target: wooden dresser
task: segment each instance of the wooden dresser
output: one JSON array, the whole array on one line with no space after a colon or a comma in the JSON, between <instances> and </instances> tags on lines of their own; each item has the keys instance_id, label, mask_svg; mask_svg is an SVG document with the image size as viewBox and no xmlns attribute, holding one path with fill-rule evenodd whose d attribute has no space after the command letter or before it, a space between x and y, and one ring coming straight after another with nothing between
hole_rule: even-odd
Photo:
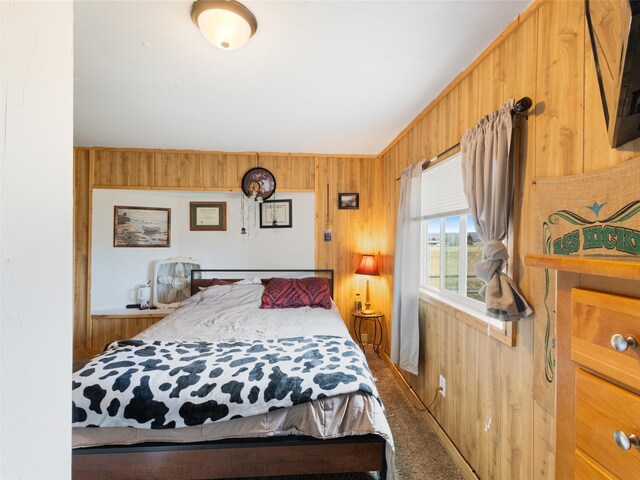
<instances>
[{"instance_id":1,"label":"wooden dresser","mask_svg":"<svg viewBox=\"0 0 640 480\"><path fill-rule=\"evenodd\" d=\"M572 257L548 255L527 255L524 264L557 271L556 310L556 339L557 343L556 382L556 479L640 479L640 326L640 261L623 258Z\"/></svg>"}]
</instances>

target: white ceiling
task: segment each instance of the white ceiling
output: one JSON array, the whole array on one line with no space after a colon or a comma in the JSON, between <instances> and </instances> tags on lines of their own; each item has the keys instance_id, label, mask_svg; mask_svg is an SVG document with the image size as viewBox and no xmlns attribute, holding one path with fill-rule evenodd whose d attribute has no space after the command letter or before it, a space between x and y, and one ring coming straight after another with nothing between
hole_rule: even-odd
<instances>
[{"instance_id":1,"label":"white ceiling","mask_svg":"<svg viewBox=\"0 0 640 480\"><path fill-rule=\"evenodd\" d=\"M97 146L239 151L378 154L433 99L529 4L531 0L473 1L244 1L257 18L259 30L242 49L224 52L208 43L190 20L191 1L76 1L74 11L75 145Z\"/></svg>"}]
</instances>

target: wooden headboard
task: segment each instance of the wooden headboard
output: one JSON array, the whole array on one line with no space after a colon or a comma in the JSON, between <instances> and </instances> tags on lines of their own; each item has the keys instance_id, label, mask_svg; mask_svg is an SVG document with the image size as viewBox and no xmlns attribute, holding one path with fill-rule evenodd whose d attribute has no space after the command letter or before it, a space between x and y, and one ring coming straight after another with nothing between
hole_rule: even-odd
<instances>
[{"instance_id":1,"label":"wooden headboard","mask_svg":"<svg viewBox=\"0 0 640 480\"><path fill-rule=\"evenodd\" d=\"M212 279L216 278L233 283L244 279L258 277L262 280L262 283L266 285L271 278L300 278L316 276L329 279L331 296L333 299L334 274L334 270L330 269L257 269L248 270L226 269L195 269L191 271L191 295L199 292L201 287L207 287Z\"/></svg>"}]
</instances>

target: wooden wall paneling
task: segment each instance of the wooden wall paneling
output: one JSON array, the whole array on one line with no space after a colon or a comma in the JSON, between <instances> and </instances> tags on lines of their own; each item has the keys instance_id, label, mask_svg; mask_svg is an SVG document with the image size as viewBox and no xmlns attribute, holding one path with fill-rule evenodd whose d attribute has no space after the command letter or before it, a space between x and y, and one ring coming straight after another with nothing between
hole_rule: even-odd
<instances>
[{"instance_id":1,"label":"wooden wall paneling","mask_svg":"<svg viewBox=\"0 0 640 480\"><path fill-rule=\"evenodd\" d=\"M432 353L428 346L429 330L430 327L427 322L428 315L427 311L429 307L425 302L419 302L419 314L418 318L419 324L419 361L418 368L419 372L425 372L432 363L429 357ZM415 387L412 387L416 397L419 399L426 397L424 390L426 382L421 379L417 379ZM428 403L423 406L428 406Z\"/></svg>"},{"instance_id":2,"label":"wooden wall paneling","mask_svg":"<svg viewBox=\"0 0 640 480\"><path fill-rule=\"evenodd\" d=\"M199 157L200 163L199 167L200 181L203 188L208 189L217 189L230 188L231 182L227 182L225 175L226 167L220 154L201 154ZM234 188L239 188L239 183Z\"/></svg>"},{"instance_id":3,"label":"wooden wall paneling","mask_svg":"<svg viewBox=\"0 0 640 480\"><path fill-rule=\"evenodd\" d=\"M536 107L537 122L536 131L536 177L569 175L583 172L583 124L584 30L584 2L542 2L538 12L538 45L537 90L536 97L540 103Z\"/></svg>"},{"instance_id":4,"label":"wooden wall paneling","mask_svg":"<svg viewBox=\"0 0 640 480\"><path fill-rule=\"evenodd\" d=\"M464 325L464 337L462 341L462 347L464 352L463 367L463 377L464 384L460 394L463 401L462 408L463 414L461 420L461 440L459 444L459 449L470 465L478 465L478 444L479 440L478 429L476 418L476 409L479 388L478 381L480 367L476 361L476 344L478 333L477 329L468 325Z\"/></svg>"},{"instance_id":5,"label":"wooden wall paneling","mask_svg":"<svg viewBox=\"0 0 640 480\"><path fill-rule=\"evenodd\" d=\"M442 105L437 103L426 116L424 125L428 127L428 129L424 135L427 141L427 154L426 159L430 159L442 152L447 147L440 145L440 135L439 130L441 123L441 115ZM405 166L412 163L413 158L408 159L404 157ZM415 155L415 151L411 153ZM417 157L415 160L418 161Z\"/></svg>"},{"instance_id":6,"label":"wooden wall paneling","mask_svg":"<svg viewBox=\"0 0 640 480\"><path fill-rule=\"evenodd\" d=\"M111 187L116 186L129 187L150 185L153 179L154 169L154 151L109 149L94 149L96 158L94 172L93 186Z\"/></svg>"},{"instance_id":7,"label":"wooden wall paneling","mask_svg":"<svg viewBox=\"0 0 640 480\"><path fill-rule=\"evenodd\" d=\"M530 192L530 183L534 177L535 161L535 144L536 118L533 108L526 118L520 117L514 117L514 126L515 136L514 149L517 149L514 165L516 181L514 196L513 232L515 232L513 268L514 278L523 290L528 292L526 275L522 258L524 253L530 251L527 242L529 237L526 233L530 231L527 222L531 217ZM537 52L537 14L528 17L526 22L520 25L505 41L505 56L508 60L505 64L505 97L510 97L518 99L528 95L536 105L536 76L537 68L536 55L523 55L522 52Z\"/></svg>"},{"instance_id":8,"label":"wooden wall paneling","mask_svg":"<svg viewBox=\"0 0 640 480\"><path fill-rule=\"evenodd\" d=\"M118 170L118 165L120 156L118 150L95 150L89 150L93 157L93 173L90 178L91 186L107 186L116 185L120 179L116 177Z\"/></svg>"},{"instance_id":9,"label":"wooden wall paneling","mask_svg":"<svg viewBox=\"0 0 640 480\"><path fill-rule=\"evenodd\" d=\"M137 186L144 185L148 185L153 176L154 168L154 156L152 152L140 151L133 151L131 152L124 151L116 153L116 157L118 160L118 174L116 180L117 185Z\"/></svg>"},{"instance_id":10,"label":"wooden wall paneling","mask_svg":"<svg viewBox=\"0 0 640 480\"><path fill-rule=\"evenodd\" d=\"M325 242L322 235L325 228L333 228L335 212L331 207L331 199L337 196L336 185L330 184L333 177L333 165L326 158L320 157L315 158L315 173L316 235L316 268L332 268L334 263L333 252L333 240Z\"/></svg>"},{"instance_id":11,"label":"wooden wall paneling","mask_svg":"<svg viewBox=\"0 0 640 480\"><path fill-rule=\"evenodd\" d=\"M380 205L378 225L381 230L386 232L384 245L382 253L385 259L381 272L381 278L389 288L388 299L385 311L385 333L384 348L390 355L391 349L391 335L393 284L393 278L392 273L394 269L395 234L397 203L399 195L400 182L396 179L400 177L402 173L397 154L397 146L394 146L384 157L380 159L382 176L380 192L386 192Z\"/></svg>"},{"instance_id":12,"label":"wooden wall paneling","mask_svg":"<svg viewBox=\"0 0 640 480\"><path fill-rule=\"evenodd\" d=\"M293 184L292 173L292 164L291 157L283 155L282 156L260 155L260 166L272 172L276 177L277 183L276 196L279 190L290 190Z\"/></svg>"},{"instance_id":13,"label":"wooden wall paneling","mask_svg":"<svg viewBox=\"0 0 640 480\"><path fill-rule=\"evenodd\" d=\"M160 151L155 154L155 171L154 186L156 187L203 188L201 165L201 153L169 152Z\"/></svg>"},{"instance_id":14,"label":"wooden wall paneling","mask_svg":"<svg viewBox=\"0 0 640 480\"><path fill-rule=\"evenodd\" d=\"M219 154L219 175L224 181L220 183L220 187L239 189L244 174L250 169L258 166L257 155L253 154Z\"/></svg>"},{"instance_id":15,"label":"wooden wall paneling","mask_svg":"<svg viewBox=\"0 0 640 480\"><path fill-rule=\"evenodd\" d=\"M464 370L462 364L466 357L462 355L463 341L462 332L465 325L461 322L455 321L451 321L450 318L445 318L448 327L448 331L445 339L447 356L443 359L446 365L446 395L445 400L449 407L446 413L448 426L448 431L450 436L456 445L460 445L462 440L462 426L463 404L461 397L461 393L463 389L462 385L466 379L463 376Z\"/></svg>"},{"instance_id":16,"label":"wooden wall paneling","mask_svg":"<svg viewBox=\"0 0 640 480\"><path fill-rule=\"evenodd\" d=\"M416 161L429 159L428 144L428 129L425 118L421 119L411 131L414 136L414 144L412 152L415 152ZM405 167L396 162L395 168L397 169L394 179L400 176L404 168ZM383 157L379 157L386 163L387 154Z\"/></svg>"},{"instance_id":17,"label":"wooden wall paneling","mask_svg":"<svg viewBox=\"0 0 640 480\"><path fill-rule=\"evenodd\" d=\"M533 321L522 321L518 326L517 344L515 348L500 345L501 415L502 428L501 451L501 478L505 479L516 478L536 478L533 474L533 459L531 454L534 442L532 382L533 370Z\"/></svg>"},{"instance_id":18,"label":"wooden wall paneling","mask_svg":"<svg viewBox=\"0 0 640 480\"><path fill-rule=\"evenodd\" d=\"M476 417L476 430L478 434L477 448L478 452L478 464L474 467L480 479L500 479L502 457L502 432L506 419L502 418L501 389L503 387L500 356L500 344L491 339L487 334L478 330L476 334L476 362L478 366L478 374L477 378L478 386ZM506 478L502 480L510 480Z\"/></svg>"},{"instance_id":19,"label":"wooden wall paneling","mask_svg":"<svg viewBox=\"0 0 640 480\"><path fill-rule=\"evenodd\" d=\"M101 351L108 344L114 341L128 339L161 320L161 318L145 318L108 318L92 319L93 327L90 348L95 351ZM99 321L99 325L95 324Z\"/></svg>"},{"instance_id":20,"label":"wooden wall paneling","mask_svg":"<svg viewBox=\"0 0 640 480\"><path fill-rule=\"evenodd\" d=\"M535 177L566 175L603 168L638 155L640 141L631 142L619 149L609 149L604 127L595 135L590 132L602 114L593 73L586 70L590 61L584 23L584 6L582 2L543 1L537 2L498 39L421 114L381 155L385 175L398 177L404 167L422 158L429 158L448 147L454 132L451 121L455 123L459 135L511 97L530 96L536 106L522 126L521 150L516 197L515 256L513 263L515 278L536 309L537 315L518 324L517 345L512 348L487 338L485 333L470 327L475 342L470 343L454 314L430 305L425 308L423 358L419 377L404 374L424 404L430 403L439 374L444 370L450 393L468 378L466 354L473 355L476 372L473 427L461 425L468 420L458 395L433 405L434 416L461 451L465 451L464 434L476 440L475 456L465 457L481 478L554 478L553 458L555 454L553 385L544 378L544 327L546 318L542 304L545 277L523 267L522 254L540 250L541 226L533 224L534 205L530 203L530 184ZM387 201L385 216L392 226L396 207ZM392 255L396 228L390 227L387 254ZM387 181L388 194L397 202L398 191ZM491 425L485 431L486 411L491 411ZM392 284L393 268L387 268L384 274ZM548 302L552 309L556 292L551 290Z\"/></svg>"},{"instance_id":21,"label":"wooden wall paneling","mask_svg":"<svg viewBox=\"0 0 640 480\"><path fill-rule=\"evenodd\" d=\"M555 480L555 415L546 411L541 405L534 401L534 433L533 456L533 478L541 480Z\"/></svg>"},{"instance_id":22,"label":"wooden wall paneling","mask_svg":"<svg viewBox=\"0 0 640 480\"><path fill-rule=\"evenodd\" d=\"M74 299L74 328L73 349L85 348L88 342L86 317L88 294L87 288L88 270L89 230L89 198L91 191L89 178L89 151L85 149L75 149L74 154L74 233L73 237L74 245Z\"/></svg>"},{"instance_id":23,"label":"wooden wall paneling","mask_svg":"<svg viewBox=\"0 0 640 480\"><path fill-rule=\"evenodd\" d=\"M437 397L436 393L436 389L438 385L438 377L440 373L440 366L441 346L438 340L441 336L441 328L443 324L440 321L440 311L432 305L422 302L426 316L423 321L425 325L425 342L422 346L426 364L425 369L419 370L420 376L420 384L413 389L418 393L421 400L427 406L434 402L431 408L431 412L436 419L440 419L443 414L442 397Z\"/></svg>"},{"instance_id":24,"label":"wooden wall paneling","mask_svg":"<svg viewBox=\"0 0 640 480\"><path fill-rule=\"evenodd\" d=\"M442 117L442 127L443 127L440 139L440 144L446 149L458 143L461 139L462 133L459 123L459 91L461 88L460 83L450 90L444 101L445 102L441 113Z\"/></svg>"},{"instance_id":25,"label":"wooden wall paneling","mask_svg":"<svg viewBox=\"0 0 640 480\"><path fill-rule=\"evenodd\" d=\"M83 321L86 329L86 339L87 347L90 348L89 343L93 333L92 328L92 322L90 321L91 295L91 286L92 242L92 216L93 198L91 185L92 179L96 178L97 151L93 150L89 150L89 181L88 204L87 233L87 263L86 294L85 303L86 309Z\"/></svg>"},{"instance_id":26,"label":"wooden wall paneling","mask_svg":"<svg viewBox=\"0 0 640 480\"><path fill-rule=\"evenodd\" d=\"M357 211L337 209L337 200L339 192L351 191L352 165L346 164L340 165L335 158L327 158L327 161L332 163L332 170L335 176L330 180L337 188L329 203L331 209L335 209L333 236L332 242L334 251L333 260L333 267L336 271L337 277L337 284L339 289L338 306L345 320L350 323L351 299L355 296L353 289L358 288L354 284L355 277L353 273L357 267L354 253L352 247L352 239L354 235L354 215ZM361 294L365 289L361 289Z\"/></svg>"},{"instance_id":27,"label":"wooden wall paneling","mask_svg":"<svg viewBox=\"0 0 640 480\"><path fill-rule=\"evenodd\" d=\"M368 235L372 240L371 247L376 254L381 275L375 279L375 302L374 307L385 315L383 323L383 338L382 349L388 352L388 340L387 327L391 321L391 298L393 285L389 284L383 273L388 269L389 256L387 254L388 237L386 233L389 227L384 208L386 200L386 195L380 195L384 190L382 159L377 158L373 159L366 159L363 168L370 172L369 191L366 196L367 207L366 220Z\"/></svg>"},{"instance_id":28,"label":"wooden wall paneling","mask_svg":"<svg viewBox=\"0 0 640 480\"><path fill-rule=\"evenodd\" d=\"M375 203L375 188L374 171L371 167L375 159L350 157L346 158L330 157L317 157L315 178L316 190L316 262L317 268L331 268L335 269L336 289L336 303L347 325L352 329L352 321L351 312L356 291L360 292L364 302L366 278L354 274L362 253L379 254L381 230L374 228L376 220L373 210ZM338 209L338 195L340 193L358 192L360 196L360 206L359 210ZM377 301L382 298L381 292L383 285L377 277L370 277L372 304L377 310L385 307ZM334 234L330 242L323 241L323 233L327 223L327 204L328 202L329 226ZM366 330L371 336L372 332L369 325ZM327 185L329 185L329 195L327 203Z\"/></svg>"},{"instance_id":29,"label":"wooden wall paneling","mask_svg":"<svg viewBox=\"0 0 640 480\"><path fill-rule=\"evenodd\" d=\"M305 157L296 157L291 159L291 185L300 190L313 190L315 185L315 160L313 156L307 156Z\"/></svg>"},{"instance_id":30,"label":"wooden wall paneling","mask_svg":"<svg viewBox=\"0 0 640 480\"><path fill-rule=\"evenodd\" d=\"M477 69L474 69L466 76L461 80L458 90L460 97L458 101L458 124L459 138L453 143L458 143L467 130L475 126L480 118L478 111L478 84L479 74Z\"/></svg>"},{"instance_id":31,"label":"wooden wall paneling","mask_svg":"<svg viewBox=\"0 0 640 480\"><path fill-rule=\"evenodd\" d=\"M276 197L279 190L286 190L292 188L292 175L291 168L292 164L291 157L284 155L279 156L260 154L259 166L265 168L273 173L277 180Z\"/></svg>"},{"instance_id":32,"label":"wooden wall paneling","mask_svg":"<svg viewBox=\"0 0 640 480\"><path fill-rule=\"evenodd\" d=\"M375 255L379 263L380 239L384 231L376 227L376 216L374 210L374 198L378 193L375 189L375 171L371 169L372 159L356 159L351 161L351 179L348 192L358 192L360 208L356 210L341 210L345 212L351 212L350 220L351 224L350 228L353 235L350 248L353 253L350 263L345 265L347 276L351 276L352 281L351 291L355 293L354 288L360 291L361 296L365 295L366 281L369 278L372 307L376 310L383 310L381 290L383 284L379 276L371 277L366 277L354 274L360 260L360 255L369 253ZM369 339L373 338L374 330L370 321L368 322L367 331ZM349 303L349 308L353 307Z\"/></svg>"},{"instance_id":33,"label":"wooden wall paneling","mask_svg":"<svg viewBox=\"0 0 640 480\"><path fill-rule=\"evenodd\" d=\"M445 379L449 378L453 379L453 368L450 362L453 357L450 352L448 338L455 326L455 322L451 322L450 318L445 310L437 309L438 335L434 340L438 343L439 350L438 365L438 374L435 379L437 387L439 383L439 375L443 375ZM450 395L446 397L439 396L437 402L439 407L438 412L438 420L444 430L448 432L452 431L453 413L453 397Z\"/></svg>"},{"instance_id":34,"label":"wooden wall paneling","mask_svg":"<svg viewBox=\"0 0 640 480\"><path fill-rule=\"evenodd\" d=\"M516 347L512 349L501 345L502 398L501 403L504 422L502 448L501 478L535 478L532 453L534 442L534 425L532 384L534 353L533 318L517 323ZM516 181L514 196L513 230L511 236L514 257L511 261L511 272L529 299L528 277L524 269L523 254L528 251L526 229L534 207L529 200L529 185L533 177L535 161L534 143L528 139L535 137L536 119L534 114L526 118L514 117L516 137L514 144L514 165ZM505 59L504 70L504 97L518 99L528 95L535 102L537 60L537 14L533 14L504 40ZM532 52L528 56L522 52Z\"/></svg>"},{"instance_id":35,"label":"wooden wall paneling","mask_svg":"<svg viewBox=\"0 0 640 480\"><path fill-rule=\"evenodd\" d=\"M478 112L479 116L476 121L496 110L505 103L504 84L504 79L505 75L504 70L504 43L500 43L478 66L479 84L479 94L477 95L478 103Z\"/></svg>"},{"instance_id":36,"label":"wooden wall paneling","mask_svg":"<svg viewBox=\"0 0 640 480\"><path fill-rule=\"evenodd\" d=\"M420 123L416 128L411 130L407 135L407 148L409 152L412 152L411 155L415 155L416 161L426 160L426 156L422 152L421 145L422 141L423 129ZM399 181L394 180L400 175L395 175L392 179L395 183L399 185Z\"/></svg>"},{"instance_id":37,"label":"wooden wall paneling","mask_svg":"<svg viewBox=\"0 0 640 480\"><path fill-rule=\"evenodd\" d=\"M100 150L92 149L87 151L92 153L95 158L94 163L93 175L90 178L90 186L109 186L117 184L114 176L117 169L116 165L118 152L114 150Z\"/></svg>"}]
</instances>

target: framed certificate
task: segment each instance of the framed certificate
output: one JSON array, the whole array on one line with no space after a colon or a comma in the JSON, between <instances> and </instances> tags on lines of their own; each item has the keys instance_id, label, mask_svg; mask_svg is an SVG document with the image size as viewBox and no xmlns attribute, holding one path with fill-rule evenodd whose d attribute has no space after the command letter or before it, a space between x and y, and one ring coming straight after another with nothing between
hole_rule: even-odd
<instances>
[{"instance_id":1,"label":"framed certificate","mask_svg":"<svg viewBox=\"0 0 640 480\"><path fill-rule=\"evenodd\" d=\"M190 231L226 231L226 202L190 202Z\"/></svg>"},{"instance_id":2,"label":"framed certificate","mask_svg":"<svg viewBox=\"0 0 640 480\"><path fill-rule=\"evenodd\" d=\"M292 228L292 200L275 200L271 201L265 201L260 204L260 228Z\"/></svg>"}]
</instances>

